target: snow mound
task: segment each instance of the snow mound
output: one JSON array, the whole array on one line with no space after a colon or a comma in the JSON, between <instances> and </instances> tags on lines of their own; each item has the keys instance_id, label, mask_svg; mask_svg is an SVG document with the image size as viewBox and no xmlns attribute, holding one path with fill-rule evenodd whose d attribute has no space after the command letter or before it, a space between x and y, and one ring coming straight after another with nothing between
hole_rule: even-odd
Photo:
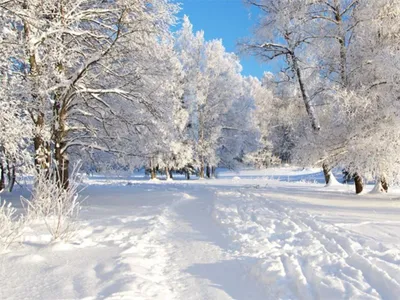
<instances>
[{"instance_id":1,"label":"snow mound","mask_svg":"<svg viewBox=\"0 0 400 300\"><path fill-rule=\"evenodd\" d=\"M375 185L373 189L371 190L370 194L386 194L386 192L383 188L382 185L379 180L378 180Z\"/></svg>"},{"instance_id":2,"label":"snow mound","mask_svg":"<svg viewBox=\"0 0 400 300\"><path fill-rule=\"evenodd\" d=\"M23 255L15 257L15 261L22 264L36 263L40 263L45 261L46 260L43 256L35 254L29 254L27 255Z\"/></svg>"},{"instance_id":3,"label":"snow mound","mask_svg":"<svg viewBox=\"0 0 400 300\"><path fill-rule=\"evenodd\" d=\"M325 187L339 187L343 185L341 183L337 181L336 177L334 176L332 172L330 172L330 179L328 183Z\"/></svg>"},{"instance_id":4,"label":"snow mound","mask_svg":"<svg viewBox=\"0 0 400 300\"><path fill-rule=\"evenodd\" d=\"M74 245L67 243L61 242L57 242L52 244L51 249L54 251L70 251L75 249L76 247Z\"/></svg>"},{"instance_id":5,"label":"snow mound","mask_svg":"<svg viewBox=\"0 0 400 300\"><path fill-rule=\"evenodd\" d=\"M183 199L192 200L197 198L189 194L185 193L183 193L182 196Z\"/></svg>"}]
</instances>

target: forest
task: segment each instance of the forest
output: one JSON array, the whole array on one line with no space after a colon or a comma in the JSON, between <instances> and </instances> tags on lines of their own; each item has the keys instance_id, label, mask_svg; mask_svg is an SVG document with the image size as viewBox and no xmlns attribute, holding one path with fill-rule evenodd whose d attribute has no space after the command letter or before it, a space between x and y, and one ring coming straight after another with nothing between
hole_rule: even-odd
<instances>
[{"instance_id":1,"label":"forest","mask_svg":"<svg viewBox=\"0 0 400 300\"><path fill-rule=\"evenodd\" d=\"M399 180L398 133L400 7L397 1L302 0L288 1L274 0L268 1L248 0L246 4L258 8L259 16L252 35L237 42L240 54L255 55L262 61L276 63L280 70L275 73L266 72L262 78L241 75L240 60L236 54L226 52L221 40L205 41L203 32L194 32L188 16L178 21L179 4L166 0L105 1L91 0L28 0L20 1L4 0L0 3L1 25L0 46L1 112L1 189L12 189L16 176L42 170L56 174L61 186L68 187L71 166L80 162L80 168L88 173L120 169L146 168L154 179L159 171L173 178L172 172L185 173L188 180L193 173L201 178L214 176L215 167L237 168L242 164L263 167L281 162L305 166L323 166L328 184L331 168L340 167L355 181L357 194L363 190L363 180L376 180L384 191Z\"/></svg>"}]
</instances>

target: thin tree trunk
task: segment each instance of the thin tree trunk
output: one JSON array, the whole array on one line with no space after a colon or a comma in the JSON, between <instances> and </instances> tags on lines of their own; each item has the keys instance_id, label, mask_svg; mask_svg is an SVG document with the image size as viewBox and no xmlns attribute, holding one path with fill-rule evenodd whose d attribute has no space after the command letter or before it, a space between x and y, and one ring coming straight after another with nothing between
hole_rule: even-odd
<instances>
[{"instance_id":1,"label":"thin tree trunk","mask_svg":"<svg viewBox=\"0 0 400 300\"><path fill-rule=\"evenodd\" d=\"M33 139L35 155L34 159L35 165L37 171L49 169L50 165L50 153L49 144L46 144L42 137L41 132L43 131L44 125L44 116L42 113L37 116L37 118L34 122L36 129L37 133L34 137Z\"/></svg>"},{"instance_id":2,"label":"thin tree trunk","mask_svg":"<svg viewBox=\"0 0 400 300\"><path fill-rule=\"evenodd\" d=\"M199 177L202 179L204 179L204 163L202 160L200 164Z\"/></svg>"},{"instance_id":3,"label":"thin tree trunk","mask_svg":"<svg viewBox=\"0 0 400 300\"><path fill-rule=\"evenodd\" d=\"M188 170L185 171L186 180L190 180L190 171Z\"/></svg>"},{"instance_id":4,"label":"thin tree trunk","mask_svg":"<svg viewBox=\"0 0 400 300\"><path fill-rule=\"evenodd\" d=\"M157 178L155 168L151 168L151 178L152 180Z\"/></svg>"},{"instance_id":5,"label":"thin tree trunk","mask_svg":"<svg viewBox=\"0 0 400 300\"><path fill-rule=\"evenodd\" d=\"M14 164L11 165L8 161L7 165L7 169L8 183L8 188L9 192L12 192L14 186L16 181L16 168Z\"/></svg>"},{"instance_id":6,"label":"thin tree trunk","mask_svg":"<svg viewBox=\"0 0 400 300\"><path fill-rule=\"evenodd\" d=\"M211 178L216 178L216 168L214 165L211 169Z\"/></svg>"},{"instance_id":7,"label":"thin tree trunk","mask_svg":"<svg viewBox=\"0 0 400 300\"><path fill-rule=\"evenodd\" d=\"M150 159L150 172L151 180L157 179L156 178L156 172L152 159Z\"/></svg>"},{"instance_id":8,"label":"thin tree trunk","mask_svg":"<svg viewBox=\"0 0 400 300\"><path fill-rule=\"evenodd\" d=\"M65 189L67 189L69 185L69 160L66 151L67 144L66 141L67 132L66 131L66 108L56 99L53 110L55 121L53 128L54 135L53 136L53 142L55 146L54 157L56 164L57 174L57 178L59 185Z\"/></svg>"},{"instance_id":9,"label":"thin tree trunk","mask_svg":"<svg viewBox=\"0 0 400 300\"><path fill-rule=\"evenodd\" d=\"M5 188L5 169L2 162L1 164L0 162L0 173L1 171L0 180L0 192L2 192Z\"/></svg>"},{"instance_id":10,"label":"thin tree trunk","mask_svg":"<svg viewBox=\"0 0 400 300\"><path fill-rule=\"evenodd\" d=\"M165 170L166 176L166 180L170 180L171 179L170 172L168 167L166 167Z\"/></svg>"},{"instance_id":11,"label":"thin tree trunk","mask_svg":"<svg viewBox=\"0 0 400 300\"><path fill-rule=\"evenodd\" d=\"M387 194L389 187L388 183L386 177L387 176L382 175L379 180L380 180L380 183L383 190L383 192L386 192Z\"/></svg>"},{"instance_id":12,"label":"thin tree trunk","mask_svg":"<svg viewBox=\"0 0 400 300\"><path fill-rule=\"evenodd\" d=\"M293 64L293 68L297 76L298 81L301 93L305 107L311 123L313 130L318 131L320 130L320 126L319 121L314 108L312 105L311 100L305 87L305 86L301 70L300 69L296 55L292 52L291 56Z\"/></svg>"},{"instance_id":13,"label":"thin tree trunk","mask_svg":"<svg viewBox=\"0 0 400 300\"><path fill-rule=\"evenodd\" d=\"M69 187L69 160L67 159L63 156L61 161L61 165L59 165L59 169L61 166L60 179L60 186L66 189Z\"/></svg>"},{"instance_id":14,"label":"thin tree trunk","mask_svg":"<svg viewBox=\"0 0 400 300\"><path fill-rule=\"evenodd\" d=\"M57 181L60 187L67 189L69 185L69 161L67 157L66 158L66 154L63 150L64 145L65 147L65 143L61 142L57 142L55 147L55 151L54 153L55 157L57 177Z\"/></svg>"},{"instance_id":15,"label":"thin tree trunk","mask_svg":"<svg viewBox=\"0 0 400 300\"><path fill-rule=\"evenodd\" d=\"M205 165L203 153L204 149L203 147L204 145L204 138L205 140L204 133L204 121L203 110L204 104L203 106L198 108L199 112L199 139L198 143L200 147L201 151L200 157L200 170L199 175L200 179L204 179L205 175L204 173Z\"/></svg>"},{"instance_id":16,"label":"thin tree trunk","mask_svg":"<svg viewBox=\"0 0 400 300\"><path fill-rule=\"evenodd\" d=\"M49 168L50 158L50 153L43 138L41 133L44 129L45 123L44 113L41 111L36 111L32 110L34 111L30 111L31 117L36 128L35 129L36 134L33 138L34 150L34 161L35 167L38 172L41 170ZM37 77L39 74L39 67L34 50L28 47L26 50L27 55L29 58L29 77L32 82L32 98L36 101L35 105L39 107L43 104L44 100L39 96ZM31 45L30 38L31 32L30 25L24 20L24 32L26 43L26 45ZM25 0L23 3L23 9L28 9L28 1Z\"/></svg>"},{"instance_id":17,"label":"thin tree trunk","mask_svg":"<svg viewBox=\"0 0 400 300\"><path fill-rule=\"evenodd\" d=\"M14 165L11 169L11 180L9 184L9 192L12 192L16 181L16 168Z\"/></svg>"},{"instance_id":18,"label":"thin tree trunk","mask_svg":"<svg viewBox=\"0 0 400 300\"><path fill-rule=\"evenodd\" d=\"M347 86L347 57L346 38L346 34L343 22L343 17L342 10L340 5L340 1L336 0L335 2L334 9L335 19L338 29L338 35L336 40L338 41L340 48L340 74L342 86L345 87Z\"/></svg>"},{"instance_id":19,"label":"thin tree trunk","mask_svg":"<svg viewBox=\"0 0 400 300\"><path fill-rule=\"evenodd\" d=\"M207 178L211 178L211 169L209 164L207 164L206 169L206 174Z\"/></svg>"},{"instance_id":20,"label":"thin tree trunk","mask_svg":"<svg viewBox=\"0 0 400 300\"><path fill-rule=\"evenodd\" d=\"M362 193L364 187L364 183L362 177L357 173L354 174L354 178L355 184L356 194L358 194Z\"/></svg>"},{"instance_id":21,"label":"thin tree trunk","mask_svg":"<svg viewBox=\"0 0 400 300\"><path fill-rule=\"evenodd\" d=\"M331 170L327 164L325 162L322 166L325 180L325 183L328 185L330 183L331 177Z\"/></svg>"}]
</instances>

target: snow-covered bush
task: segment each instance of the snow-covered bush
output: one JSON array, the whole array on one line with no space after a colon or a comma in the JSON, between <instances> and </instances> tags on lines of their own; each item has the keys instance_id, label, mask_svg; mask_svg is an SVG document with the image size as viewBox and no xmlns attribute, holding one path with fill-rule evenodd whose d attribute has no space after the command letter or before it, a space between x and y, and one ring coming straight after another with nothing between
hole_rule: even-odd
<instances>
[{"instance_id":1,"label":"snow-covered bush","mask_svg":"<svg viewBox=\"0 0 400 300\"><path fill-rule=\"evenodd\" d=\"M17 215L17 212L10 202L3 201L3 202L0 206L0 252L1 252L7 249L21 234L24 223L24 217Z\"/></svg>"},{"instance_id":2,"label":"snow-covered bush","mask_svg":"<svg viewBox=\"0 0 400 300\"><path fill-rule=\"evenodd\" d=\"M54 240L67 240L73 236L77 228L77 220L81 207L81 202L79 195L80 177L76 166L71 175L68 188L64 188L57 176L57 171L48 171L44 170L39 172L36 179L35 185L32 192L32 198L29 200L22 198L22 201L25 205L27 217L28 221L43 221Z\"/></svg>"}]
</instances>

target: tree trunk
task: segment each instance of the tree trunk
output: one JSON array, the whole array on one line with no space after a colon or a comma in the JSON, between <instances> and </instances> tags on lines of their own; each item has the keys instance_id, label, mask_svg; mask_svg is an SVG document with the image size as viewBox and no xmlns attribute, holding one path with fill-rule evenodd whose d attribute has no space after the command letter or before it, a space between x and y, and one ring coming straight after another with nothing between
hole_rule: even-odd
<instances>
[{"instance_id":1,"label":"tree trunk","mask_svg":"<svg viewBox=\"0 0 400 300\"><path fill-rule=\"evenodd\" d=\"M61 142L59 138L59 137L55 139L56 144L55 147L54 157L56 165L57 183L58 181L59 186L65 188L63 189L67 189L69 185L69 161L64 150L63 149L65 146L65 142ZM59 131L56 135L60 134Z\"/></svg>"},{"instance_id":2,"label":"tree trunk","mask_svg":"<svg viewBox=\"0 0 400 300\"><path fill-rule=\"evenodd\" d=\"M11 180L9 184L9 192L12 192L16 181L16 168L14 165L11 169L11 177L10 175Z\"/></svg>"},{"instance_id":3,"label":"tree trunk","mask_svg":"<svg viewBox=\"0 0 400 300\"><path fill-rule=\"evenodd\" d=\"M185 171L186 180L190 180L190 171L188 170Z\"/></svg>"},{"instance_id":4,"label":"tree trunk","mask_svg":"<svg viewBox=\"0 0 400 300\"><path fill-rule=\"evenodd\" d=\"M356 194L360 194L363 191L364 185L362 177L357 173L354 174L354 178L355 184Z\"/></svg>"},{"instance_id":5,"label":"tree trunk","mask_svg":"<svg viewBox=\"0 0 400 300\"><path fill-rule=\"evenodd\" d=\"M206 176L207 178L211 178L211 169L209 164L207 164L206 169Z\"/></svg>"},{"instance_id":6,"label":"tree trunk","mask_svg":"<svg viewBox=\"0 0 400 300\"><path fill-rule=\"evenodd\" d=\"M32 111L30 112L35 128L36 133L33 138L34 150L34 162L36 170L39 172L44 169L49 169L51 160L50 156L49 145L46 145L41 134L44 128L45 124L44 112L40 111ZM36 107L41 107L45 100L39 96L39 84L37 78L40 72L38 63L36 57L35 51L29 47L26 49L26 53L29 58L29 77L32 82L32 97L35 101ZM32 45L30 38L31 32L30 25L24 20L24 32L26 45ZM23 5L23 9L28 9L28 2L24 0Z\"/></svg>"},{"instance_id":7,"label":"tree trunk","mask_svg":"<svg viewBox=\"0 0 400 300\"><path fill-rule=\"evenodd\" d=\"M153 163L152 159L150 159L150 172L151 180L157 179L156 178L156 172L155 167Z\"/></svg>"},{"instance_id":8,"label":"tree trunk","mask_svg":"<svg viewBox=\"0 0 400 300\"><path fill-rule=\"evenodd\" d=\"M166 180L170 180L171 179L170 174L169 168L167 166L165 169L166 176Z\"/></svg>"},{"instance_id":9,"label":"tree trunk","mask_svg":"<svg viewBox=\"0 0 400 300\"><path fill-rule=\"evenodd\" d=\"M386 192L387 194L389 187L388 183L386 177L387 176L382 175L379 180L383 190L383 192Z\"/></svg>"},{"instance_id":10,"label":"tree trunk","mask_svg":"<svg viewBox=\"0 0 400 300\"><path fill-rule=\"evenodd\" d=\"M336 0L333 6L332 7L334 10L334 16L338 30L338 35L336 39L336 41L338 41L340 48L340 74L342 86L345 87L347 86L347 60L346 31L344 27L343 20L343 11L341 8L340 1Z\"/></svg>"},{"instance_id":11,"label":"tree trunk","mask_svg":"<svg viewBox=\"0 0 400 300\"><path fill-rule=\"evenodd\" d=\"M216 168L214 165L211 170L211 178L216 178Z\"/></svg>"},{"instance_id":12,"label":"tree trunk","mask_svg":"<svg viewBox=\"0 0 400 300\"><path fill-rule=\"evenodd\" d=\"M8 181L8 188L9 192L12 192L14 186L16 181L16 168L14 164L11 167L9 162L7 165L8 173L7 171Z\"/></svg>"},{"instance_id":13,"label":"tree trunk","mask_svg":"<svg viewBox=\"0 0 400 300\"><path fill-rule=\"evenodd\" d=\"M204 163L205 162L201 161L199 173L199 177L200 179L204 179Z\"/></svg>"},{"instance_id":14,"label":"tree trunk","mask_svg":"<svg viewBox=\"0 0 400 300\"><path fill-rule=\"evenodd\" d=\"M67 159L63 156L61 160L58 163L58 181L61 188L67 189L69 186L69 160Z\"/></svg>"},{"instance_id":15,"label":"tree trunk","mask_svg":"<svg viewBox=\"0 0 400 300\"><path fill-rule=\"evenodd\" d=\"M204 179L205 175L204 173L205 169L204 152L204 143L205 139L204 132L204 118L203 114L204 104L202 106L198 107L199 113L199 137L198 146L199 146L201 150L199 151L201 152L199 156L200 162L200 170L199 175L200 179Z\"/></svg>"},{"instance_id":16,"label":"tree trunk","mask_svg":"<svg viewBox=\"0 0 400 300\"><path fill-rule=\"evenodd\" d=\"M173 174L172 169L170 169L168 170L170 179L173 179Z\"/></svg>"},{"instance_id":17,"label":"tree trunk","mask_svg":"<svg viewBox=\"0 0 400 300\"><path fill-rule=\"evenodd\" d=\"M49 169L50 157L49 145L45 143L41 135L42 130L43 132L44 124L44 116L45 115L41 114L34 121L37 133L34 137L33 139L35 155L34 159L35 165L37 171Z\"/></svg>"},{"instance_id":18,"label":"tree trunk","mask_svg":"<svg viewBox=\"0 0 400 300\"><path fill-rule=\"evenodd\" d=\"M49 160L45 157L47 156L46 149L44 142L42 138L39 132L33 139L35 155L34 160L36 170L39 172L44 169L48 169L47 160ZM37 124L40 122L42 124L44 123L39 121L35 124L37 131L41 132L41 125Z\"/></svg>"},{"instance_id":19,"label":"tree trunk","mask_svg":"<svg viewBox=\"0 0 400 300\"><path fill-rule=\"evenodd\" d=\"M151 178L152 180L157 178L155 169L153 166L151 169Z\"/></svg>"},{"instance_id":20,"label":"tree trunk","mask_svg":"<svg viewBox=\"0 0 400 300\"><path fill-rule=\"evenodd\" d=\"M66 110L65 106L60 103L56 100L53 108L53 112L55 120L53 131L53 142L55 146L54 155L55 163L56 161L57 179L59 185L65 189L67 189L69 185L69 160L66 152L67 145L66 138L67 134L66 129Z\"/></svg>"},{"instance_id":21,"label":"tree trunk","mask_svg":"<svg viewBox=\"0 0 400 300\"><path fill-rule=\"evenodd\" d=\"M331 170L327 164L325 162L322 167L323 169L324 176L326 185L328 185L330 183L331 175Z\"/></svg>"},{"instance_id":22,"label":"tree trunk","mask_svg":"<svg viewBox=\"0 0 400 300\"><path fill-rule=\"evenodd\" d=\"M0 173L1 171L0 180L0 192L2 192L5 188L5 169L2 162L1 164L0 162Z\"/></svg>"},{"instance_id":23,"label":"tree trunk","mask_svg":"<svg viewBox=\"0 0 400 300\"><path fill-rule=\"evenodd\" d=\"M302 75L298 62L296 55L293 53L291 53L291 56L293 64L293 68L297 76L298 81L300 89L304 104L312 126L313 130L318 131L320 130L320 126L319 121L314 108L312 105L311 100L305 87L304 81Z\"/></svg>"}]
</instances>

